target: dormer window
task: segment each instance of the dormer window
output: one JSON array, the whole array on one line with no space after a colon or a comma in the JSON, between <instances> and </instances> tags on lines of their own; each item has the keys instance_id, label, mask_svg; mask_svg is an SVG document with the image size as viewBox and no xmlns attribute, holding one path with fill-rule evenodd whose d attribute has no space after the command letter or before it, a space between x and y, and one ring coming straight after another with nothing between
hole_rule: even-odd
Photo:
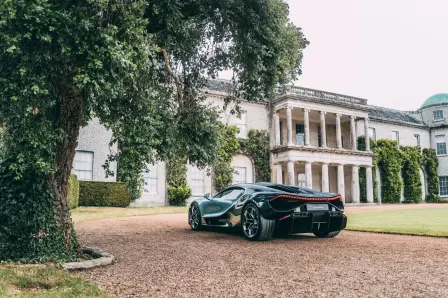
<instances>
[{"instance_id":1,"label":"dormer window","mask_svg":"<svg viewBox=\"0 0 448 298\"><path fill-rule=\"evenodd\" d=\"M440 121L444 120L444 115L443 110L437 110L433 111L434 122L435 121Z\"/></svg>"}]
</instances>

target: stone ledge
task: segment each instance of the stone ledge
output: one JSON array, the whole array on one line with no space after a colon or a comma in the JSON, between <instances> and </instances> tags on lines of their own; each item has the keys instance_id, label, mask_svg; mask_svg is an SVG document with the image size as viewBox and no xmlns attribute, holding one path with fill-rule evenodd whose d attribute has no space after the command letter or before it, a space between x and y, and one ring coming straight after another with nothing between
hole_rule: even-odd
<instances>
[{"instance_id":1,"label":"stone ledge","mask_svg":"<svg viewBox=\"0 0 448 298\"><path fill-rule=\"evenodd\" d=\"M113 255L101 250L102 249L91 247L81 249L81 252L90 255L95 258L91 260L86 260L78 262L72 262L63 264L63 268L67 270L76 270L89 269L97 267L100 267L112 264L114 262L115 258Z\"/></svg>"}]
</instances>

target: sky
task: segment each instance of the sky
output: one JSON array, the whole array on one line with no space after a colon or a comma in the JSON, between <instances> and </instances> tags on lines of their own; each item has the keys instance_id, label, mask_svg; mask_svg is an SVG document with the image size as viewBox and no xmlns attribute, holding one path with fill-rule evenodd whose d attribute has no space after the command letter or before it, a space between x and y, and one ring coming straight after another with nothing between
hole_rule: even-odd
<instances>
[{"instance_id":1,"label":"sky","mask_svg":"<svg viewBox=\"0 0 448 298\"><path fill-rule=\"evenodd\" d=\"M437 93L448 93L448 0L289 0L290 10L290 18L297 26L301 27L310 44L304 52L303 74L295 84L301 86L366 98L369 104L403 110L417 110L427 98Z\"/></svg>"}]
</instances>

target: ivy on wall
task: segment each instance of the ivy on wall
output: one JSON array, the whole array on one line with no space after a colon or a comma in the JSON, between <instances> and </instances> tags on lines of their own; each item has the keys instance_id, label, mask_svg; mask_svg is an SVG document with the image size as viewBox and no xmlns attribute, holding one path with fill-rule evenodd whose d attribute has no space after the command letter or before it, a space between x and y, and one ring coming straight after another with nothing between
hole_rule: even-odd
<instances>
[{"instance_id":1,"label":"ivy on wall","mask_svg":"<svg viewBox=\"0 0 448 298\"><path fill-rule=\"evenodd\" d=\"M404 186L404 194L405 202L412 202L416 203L421 201L422 191L422 186L420 174L420 168L422 161L421 147L409 146L407 147L401 147L403 161L402 174Z\"/></svg>"},{"instance_id":2,"label":"ivy on wall","mask_svg":"<svg viewBox=\"0 0 448 298\"><path fill-rule=\"evenodd\" d=\"M270 164L269 135L268 131L264 130L249 130L247 139L240 139L239 142L240 147L239 152L246 155L251 157L254 163L255 173L254 181L259 182L263 182L270 181Z\"/></svg>"},{"instance_id":3,"label":"ivy on wall","mask_svg":"<svg viewBox=\"0 0 448 298\"><path fill-rule=\"evenodd\" d=\"M378 155L378 164L381 175L381 186L382 202L387 203L400 203L401 193L403 183L401 177L401 171L403 158L402 153L399 149L397 141L382 139L377 142L377 147L375 151Z\"/></svg>"},{"instance_id":4,"label":"ivy on wall","mask_svg":"<svg viewBox=\"0 0 448 298\"><path fill-rule=\"evenodd\" d=\"M440 200L439 195L439 188L438 165L438 160L435 149L430 149L424 148L422 154L422 165L424 168L426 173L427 191L426 202L437 202Z\"/></svg>"},{"instance_id":5,"label":"ivy on wall","mask_svg":"<svg viewBox=\"0 0 448 298\"><path fill-rule=\"evenodd\" d=\"M237 127L233 126L227 126L223 128L222 137L219 148L219 155L218 160L213 166L214 187L217 192L231 185L232 183L234 170L231 166L231 162L234 155L239 153L247 156L251 158L254 164L255 172L254 180L257 182L266 181L270 181L270 162L269 139L269 133L265 130L249 130L247 139L238 139L237 135L239 131Z\"/></svg>"}]
</instances>

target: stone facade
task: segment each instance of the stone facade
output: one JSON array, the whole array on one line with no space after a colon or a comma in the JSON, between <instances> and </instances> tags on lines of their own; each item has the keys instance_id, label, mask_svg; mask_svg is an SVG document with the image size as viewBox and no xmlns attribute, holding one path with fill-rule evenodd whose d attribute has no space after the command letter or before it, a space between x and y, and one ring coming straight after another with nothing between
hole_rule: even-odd
<instances>
[{"instance_id":1,"label":"stone facade","mask_svg":"<svg viewBox=\"0 0 448 298\"><path fill-rule=\"evenodd\" d=\"M269 110L266 102L251 103L243 101L240 105L242 112L241 119L231 114L231 105L224 110L224 99L230 87L226 80L212 81L206 92L208 98L206 102L221 110L221 122L236 125L241 129L240 137L246 137L249 129L261 129L270 131L273 167L272 182L299 185L321 191L342 194L346 203L360 203L360 194L358 177L359 167L365 167L367 176L367 201L373 203L373 180L380 177L372 177L372 153L367 142L367 151L358 151L356 141L358 136L367 135L375 139L397 139L402 146L417 146L437 149L439 144L439 177L448 184L448 157L446 150L446 136L448 136L448 102L436 103L432 100L430 106L424 106L416 111L401 111L368 105L365 99L299 87L289 87L282 89L273 104L273 111ZM94 152L93 171L93 180L110 181L116 178L106 178L102 166L110 149L108 145L111 134L94 119L81 133L78 149ZM152 172L145 176L148 191L144 193L140 199L132 203L132 206L157 206L166 205L166 173L164 164L160 163L151 168ZM199 170L193 166L189 166L187 177L189 183L193 190L193 197L214 192L211 177L207 175L207 170ZM254 182L254 167L250 158L242 155L236 155L231 164L238 171L234 178L235 182ZM441 183L443 190L441 196L448 199L448 185L446 191ZM426 185L422 171L422 182ZM442 139L445 145L441 144Z\"/></svg>"}]
</instances>

